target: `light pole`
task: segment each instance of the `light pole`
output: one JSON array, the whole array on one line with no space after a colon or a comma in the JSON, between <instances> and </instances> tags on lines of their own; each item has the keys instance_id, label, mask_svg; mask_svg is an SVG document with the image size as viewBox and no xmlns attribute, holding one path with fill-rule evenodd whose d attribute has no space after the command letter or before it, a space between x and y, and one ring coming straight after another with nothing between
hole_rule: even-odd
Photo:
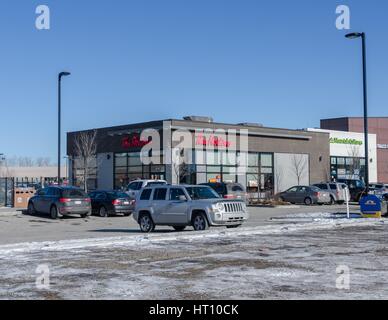
<instances>
[{"instance_id":1,"label":"light pole","mask_svg":"<svg viewBox=\"0 0 388 320\"><path fill-rule=\"evenodd\" d=\"M68 179L68 164L69 158L68 156L64 156L63 158L65 162L65 178L67 182Z\"/></svg>"},{"instance_id":2,"label":"light pole","mask_svg":"<svg viewBox=\"0 0 388 320\"><path fill-rule=\"evenodd\" d=\"M364 129L365 151L365 174L366 194L369 194L369 154L368 131L368 120L367 97L367 82L366 59L366 36L364 32L360 33L350 33L345 36L346 38L351 39L362 38L362 52L363 74L363 86L364 108Z\"/></svg>"},{"instance_id":3,"label":"light pole","mask_svg":"<svg viewBox=\"0 0 388 320\"><path fill-rule=\"evenodd\" d=\"M57 177L58 181L58 185L60 185L61 173L61 83L62 77L67 76L68 76L72 73L69 72L60 72L58 76L58 175Z\"/></svg>"}]
</instances>

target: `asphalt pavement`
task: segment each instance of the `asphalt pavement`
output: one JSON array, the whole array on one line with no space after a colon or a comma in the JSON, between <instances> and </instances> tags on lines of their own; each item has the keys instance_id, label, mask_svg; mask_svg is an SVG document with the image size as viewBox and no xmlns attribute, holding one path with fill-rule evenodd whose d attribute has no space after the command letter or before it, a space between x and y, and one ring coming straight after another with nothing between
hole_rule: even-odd
<instances>
[{"instance_id":1,"label":"asphalt pavement","mask_svg":"<svg viewBox=\"0 0 388 320\"><path fill-rule=\"evenodd\" d=\"M78 217L67 217L56 220L52 220L46 215L39 214L32 216L27 214L23 211L9 208L0 208L0 245L29 242L35 242L74 239L81 239L122 236L135 235L140 235L139 227L132 217L115 216L106 218L95 216L85 219ZM340 206L288 206L275 208L261 207L249 207L250 219L244 226L252 227L278 223L282 223L271 219L278 217L296 213L315 213L319 212L336 213L346 213L346 206L342 205ZM175 231L169 227L157 227L155 233L171 233ZM354 205L350 207L353 213L359 213L359 207ZM191 228L187 228L187 232L191 230Z\"/></svg>"}]
</instances>

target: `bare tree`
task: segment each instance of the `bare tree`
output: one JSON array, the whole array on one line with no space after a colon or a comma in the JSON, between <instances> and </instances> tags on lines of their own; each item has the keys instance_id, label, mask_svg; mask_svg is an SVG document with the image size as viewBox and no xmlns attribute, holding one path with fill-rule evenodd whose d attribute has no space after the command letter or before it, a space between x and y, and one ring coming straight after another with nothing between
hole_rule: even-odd
<instances>
[{"instance_id":1,"label":"bare tree","mask_svg":"<svg viewBox=\"0 0 388 320\"><path fill-rule=\"evenodd\" d=\"M284 171L283 168L280 167L275 170L275 181L277 190L275 191L278 193L284 190L281 190L281 187L283 176Z\"/></svg>"},{"instance_id":2,"label":"bare tree","mask_svg":"<svg viewBox=\"0 0 388 320\"><path fill-rule=\"evenodd\" d=\"M0 159L0 177L5 178L13 177L14 173L13 170L10 169L8 165L7 160L3 159Z\"/></svg>"},{"instance_id":3,"label":"bare tree","mask_svg":"<svg viewBox=\"0 0 388 320\"><path fill-rule=\"evenodd\" d=\"M353 180L355 177L359 178L360 176L361 167L360 156L360 151L359 146L355 145L351 145L348 149L348 156L353 159L346 165L348 166Z\"/></svg>"},{"instance_id":4,"label":"bare tree","mask_svg":"<svg viewBox=\"0 0 388 320\"><path fill-rule=\"evenodd\" d=\"M329 169L327 165L324 165L323 170L323 176L325 177L325 181L327 182L332 181L333 177L332 178L330 167Z\"/></svg>"},{"instance_id":5,"label":"bare tree","mask_svg":"<svg viewBox=\"0 0 388 320\"><path fill-rule=\"evenodd\" d=\"M21 167L33 167L34 165L34 161L32 157L26 156L19 156L21 157L17 157L15 161L16 166Z\"/></svg>"},{"instance_id":6,"label":"bare tree","mask_svg":"<svg viewBox=\"0 0 388 320\"><path fill-rule=\"evenodd\" d=\"M172 167L176 177L177 177L177 182L178 184L182 183L184 178L188 176L190 174L189 165L186 163L184 149L173 149L174 154L173 155Z\"/></svg>"},{"instance_id":7,"label":"bare tree","mask_svg":"<svg viewBox=\"0 0 388 320\"><path fill-rule=\"evenodd\" d=\"M191 176L193 172L192 161L191 163L192 155L191 150L190 150L183 148L173 148L172 151L172 169L175 174L177 181L178 184L187 183L187 182L186 178Z\"/></svg>"},{"instance_id":8,"label":"bare tree","mask_svg":"<svg viewBox=\"0 0 388 320\"><path fill-rule=\"evenodd\" d=\"M50 166L50 164L51 162L49 157L38 157L35 161L36 166L41 167L45 167Z\"/></svg>"},{"instance_id":9,"label":"bare tree","mask_svg":"<svg viewBox=\"0 0 388 320\"><path fill-rule=\"evenodd\" d=\"M84 132L79 133L76 137L74 141L74 146L75 156L78 158L79 164L77 167L83 172L82 176L82 180L85 192L88 192L88 181L90 174L91 168L96 165L97 143L97 132L95 129L94 131Z\"/></svg>"},{"instance_id":10,"label":"bare tree","mask_svg":"<svg viewBox=\"0 0 388 320\"><path fill-rule=\"evenodd\" d=\"M291 168L293 172L297 178L298 185L300 185L304 174L306 173L307 165L306 157L303 155L298 155L294 154L292 158L291 164Z\"/></svg>"}]
</instances>

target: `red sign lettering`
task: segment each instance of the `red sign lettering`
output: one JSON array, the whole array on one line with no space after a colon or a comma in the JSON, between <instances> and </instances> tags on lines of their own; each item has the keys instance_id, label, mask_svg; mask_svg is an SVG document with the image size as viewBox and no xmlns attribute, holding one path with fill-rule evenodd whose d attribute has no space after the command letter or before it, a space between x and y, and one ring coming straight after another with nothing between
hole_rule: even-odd
<instances>
[{"instance_id":1,"label":"red sign lettering","mask_svg":"<svg viewBox=\"0 0 388 320\"><path fill-rule=\"evenodd\" d=\"M150 141L145 140L141 140L139 135L137 134L136 134L132 136L124 137L122 140L122 147L125 148L141 148L150 143Z\"/></svg>"},{"instance_id":2,"label":"red sign lettering","mask_svg":"<svg viewBox=\"0 0 388 320\"><path fill-rule=\"evenodd\" d=\"M196 138L195 140L195 144L198 146L206 146L221 147L230 148L232 144L231 142L226 140L221 137L216 136L214 135L210 135L207 139L203 134L199 134Z\"/></svg>"}]
</instances>

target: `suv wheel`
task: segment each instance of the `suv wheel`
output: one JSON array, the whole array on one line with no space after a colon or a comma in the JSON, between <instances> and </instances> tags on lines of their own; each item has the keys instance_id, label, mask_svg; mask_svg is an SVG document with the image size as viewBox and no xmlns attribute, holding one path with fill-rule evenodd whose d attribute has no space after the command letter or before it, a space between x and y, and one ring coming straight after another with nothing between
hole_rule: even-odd
<instances>
[{"instance_id":1,"label":"suv wheel","mask_svg":"<svg viewBox=\"0 0 388 320\"><path fill-rule=\"evenodd\" d=\"M305 197L304 204L309 206L312 205L312 199L308 197L306 199Z\"/></svg>"},{"instance_id":2,"label":"suv wheel","mask_svg":"<svg viewBox=\"0 0 388 320\"><path fill-rule=\"evenodd\" d=\"M155 225L151 217L147 212L146 214L142 214L139 219L139 223L141 231L145 233L149 233L155 230Z\"/></svg>"},{"instance_id":3,"label":"suv wheel","mask_svg":"<svg viewBox=\"0 0 388 320\"><path fill-rule=\"evenodd\" d=\"M208 229L208 223L206 218L203 213L198 213L193 216L192 223L193 227L195 231L203 231L207 229Z\"/></svg>"},{"instance_id":4,"label":"suv wheel","mask_svg":"<svg viewBox=\"0 0 388 320\"><path fill-rule=\"evenodd\" d=\"M176 231L180 232L185 230L186 226L173 226L173 227Z\"/></svg>"},{"instance_id":5,"label":"suv wheel","mask_svg":"<svg viewBox=\"0 0 388 320\"><path fill-rule=\"evenodd\" d=\"M99 213L100 217L108 217L108 213L105 207L103 205L101 208L100 206Z\"/></svg>"},{"instance_id":6,"label":"suv wheel","mask_svg":"<svg viewBox=\"0 0 388 320\"><path fill-rule=\"evenodd\" d=\"M50 210L50 217L55 220L58 219L59 216L57 207L54 205L53 205Z\"/></svg>"},{"instance_id":7,"label":"suv wheel","mask_svg":"<svg viewBox=\"0 0 388 320\"><path fill-rule=\"evenodd\" d=\"M29 202L27 211L29 215L34 215L36 212L34 206L32 202Z\"/></svg>"}]
</instances>

